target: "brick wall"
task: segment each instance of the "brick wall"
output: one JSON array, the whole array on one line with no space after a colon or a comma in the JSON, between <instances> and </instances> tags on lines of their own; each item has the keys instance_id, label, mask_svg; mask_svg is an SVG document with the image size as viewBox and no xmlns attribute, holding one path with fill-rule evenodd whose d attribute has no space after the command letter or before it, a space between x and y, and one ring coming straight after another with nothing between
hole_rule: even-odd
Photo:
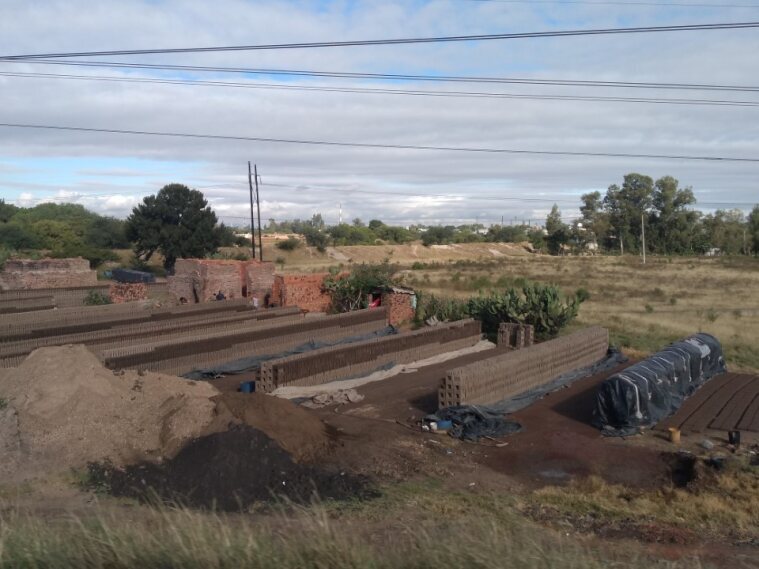
<instances>
[{"instance_id":1,"label":"brick wall","mask_svg":"<svg viewBox=\"0 0 759 569\"><path fill-rule=\"evenodd\" d=\"M259 306L263 307L265 298L267 294L271 296L274 283L274 263L268 262L250 262L244 266L246 294L249 298L257 298L259 302Z\"/></svg>"},{"instance_id":2,"label":"brick wall","mask_svg":"<svg viewBox=\"0 0 759 569\"><path fill-rule=\"evenodd\" d=\"M108 293L112 303L117 304L136 301L145 300L148 298L148 287L143 283L115 283L110 285Z\"/></svg>"},{"instance_id":3,"label":"brick wall","mask_svg":"<svg viewBox=\"0 0 759 569\"><path fill-rule=\"evenodd\" d=\"M325 312L329 310L331 303L331 296L324 289L323 285L328 273L304 275L275 275L271 300L281 306L297 306L304 310L311 312Z\"/></svg>"},{"instance_id":4,"label":"brick wall","mask_svg":"<svg viewBox=\"0 0 759 569\"><path fill-rule=\"evenodd\" d=\"M406 333L365 340L348 344L329 347L264 362L261 367L257 390L268 392L285 385L317 385L342 378L370 372L384 365L409 363L447 352L472 346L481 340L480 322L468 319Z\"/></svg>"},{"instance_id":5,"label":"brick wall","mask_svg":"<svg viewBox=\"0 0 759 569\"><path fill-rule=\"evenodd\" d=\"M243 261L195 259L178 259L175 265L175 274L167 279L170 293L177 299L185 298L189 303L213 301L217 293L222 292L227 299L236 299L255 295L261 301L270 290L273 282L274 264L261 262L256 260Z\"/></svg>"},{"instance_id":6,"label":"brick wall","mask_svg":"<svg viewBox=\"0 0 759 569\"><path fill-rule=\"evenodd\" d=\"M0 290L37 289L71 287L83 287L97 284L97 276L96 271L90 269L89 261L80 257L67 259L43 259L39 260L21 259L7 260L3 269L0 273Z\"/></svg>"},{"instance_id":7,"label":"brick wall","mask_svg":"<svg viewBox=\"0 0 759 569\"><path fill-rule=\"evenodd\" d=\"M382 295L382 306L386 306L388 311L390 325L397 326L412 321L415 315L415 295L412 293L387 292Z\"/></svg>"},{"instance_id":8,"label":"brick wall","mask_svg":"<svg viewBox=\"0 0 759 569\"><path fill-rule=\"evenodd\" d=\"M503 353L448 371L440 387L438 401L440 407L467 404L492 404L541 386L570 371L590 366L603 358L608 351L608 330L597 326L584 329L569 335L521 349Z\"/></svg>"}]
</instances>

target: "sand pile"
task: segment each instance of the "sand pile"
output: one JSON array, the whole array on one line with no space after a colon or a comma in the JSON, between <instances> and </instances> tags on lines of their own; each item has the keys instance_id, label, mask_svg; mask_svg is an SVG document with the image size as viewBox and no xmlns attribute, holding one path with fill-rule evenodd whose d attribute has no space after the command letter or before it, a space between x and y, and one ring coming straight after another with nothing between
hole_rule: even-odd
<instances>
[{"instance_id":1,"label":"sand pile","mask_svg":"<svg viewBox=\"0 0 759 569\"><path fill-rule=\"evenodd\" d=\"M219 422L243 424L263 432L291 455L294 460L299 462L310 461L326 455L329 450L331 441L326 425L316 416L287 400L259 393L225 393L214 398L218 406Z\"/></svg>"},{"instance_id":2,"label":"sand pile","mask_svg":"<svg viewBox=\"0 0 759 569\"><path fill-rule=\"evenodd\" d=\"M103 367L98 358L83 345L38 348L17 368L2 370L0 377L0 397L7 402L4 429L0 429L0 449L20 447L19 468L23 467L25 476L85 466L88 462L108 459L117 465L143 460L155 460L175 455L187 441L208 433L218 421L212 399L219 392L210 384L157 374L128 371L117 374ZM16 422L18 441L12 440ZM9 469L13 461L1 461Z\"/></svg>"}]
</instances>

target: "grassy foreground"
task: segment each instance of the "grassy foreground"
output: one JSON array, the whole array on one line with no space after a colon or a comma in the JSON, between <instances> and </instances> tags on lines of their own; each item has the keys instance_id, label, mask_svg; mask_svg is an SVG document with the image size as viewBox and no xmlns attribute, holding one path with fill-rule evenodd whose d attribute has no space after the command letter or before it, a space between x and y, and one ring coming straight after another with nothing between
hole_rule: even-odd
<instances>
[{"instance_id":1,"label":"grassy foreground","mask_svg":"<svg viewBox=\"0 0 759 569\"><path fill-rule=\"evenodd\" d=\"M587 569L601 568L700 567L698 560L679 563L652 560L624 548L605 551L567 539L527 523L506 523L467 517L451 523L444 520L432 527L421 525L398 526L373 532L356 524L348 525L330 520L325 509L315 507L265 525L253 522L251 517L206 514L183 510L152 509L140 511L137 519L102 515L93 519L72 519L49 521L18 516L0 519L0 567L18 569L35 568L91 568L114 569L139 567L146 569L195 568L331 568L438 568L445 567L532 569L538 568Z\"/></svg>"}]
</instances>

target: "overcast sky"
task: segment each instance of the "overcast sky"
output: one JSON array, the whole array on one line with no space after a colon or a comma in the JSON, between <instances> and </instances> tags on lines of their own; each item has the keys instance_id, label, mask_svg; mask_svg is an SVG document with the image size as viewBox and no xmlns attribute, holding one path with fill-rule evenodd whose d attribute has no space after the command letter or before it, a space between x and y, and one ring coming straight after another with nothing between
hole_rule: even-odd
<instances>
[{"instance_id":1,"label":"overcast sky","mask_svg":"<svg viewBox=\"0 0 759 569\"><path fill-rule=\"evenodd\" d=\"M656 177L670 174L693 188L705 211L759 202L759 163L472 153L354 148L0 128L0 199L27 206L48 199L81 203L98 212L124 217L140 199L175 181L201 190L226 223L243 224L248 211L247 160L257 163L262 179L262 218L279 220L320 214L335 224L341 203L343 220L380 218L395 223L449 223L543 218L555 200L568 219L576 215L579 194L608 187L633 170ZM0 122L364 143L759 158L759 107L652 104L587 101L465 98L114 82L0 75ZM746 21L759 20L759 8L725 7L751 1L682 0L678 3L716 3L722 7L671 6L459 0L288 1L114 0L0 0L0 55L56 52L326 41ZM742 85L759 85L759 29L579 37L438 44L89 58L97 60L300 70ZM250 86L267 84L538 94L737 100L759 102L758 93L375 81L282 76L93 68L0 62L0 73L45 73L117 77L149 77L233 82Z\"/></svg>"}]
</instances>

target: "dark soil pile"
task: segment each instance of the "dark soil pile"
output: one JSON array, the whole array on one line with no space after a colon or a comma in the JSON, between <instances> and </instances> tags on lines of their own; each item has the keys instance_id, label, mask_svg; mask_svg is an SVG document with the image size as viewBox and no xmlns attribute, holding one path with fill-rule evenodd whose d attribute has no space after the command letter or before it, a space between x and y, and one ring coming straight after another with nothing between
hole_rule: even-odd
<instances>
[{"instance_id":1,"label":"dark soil pile","mask_svg":"<svg viewBox=\"0 0 759 569\"><path fill-rule=\"evenodd\" d=\"M298 462L312 461L328 454L332 440L324 423L314 414L298 406L287 400L260 393L224 393L213 398L219 417L234 423L241 423L263 432L277 443Z\"/></svg>"},{"instance_id":2,"label":"dark soil pile","mask_svg":"<svg viewBox=\"0 0 759 569\"><path fill-rule=\"evenodd\" d=\"M157 500L190 506L229 511L245 510L254 503L285 498L296 503L306 503L316 497L324 499L370 498L376 494L368 478L296 463L286 451L262 432L246 425L238 425L228 431L212 434L195 440L189 444L174 458L160 465L145 463L119 468L107 463L89 464L89 484L96 489L107 489L112 495L136 498L145 501Z\"/></svg>"}]
</instances>

